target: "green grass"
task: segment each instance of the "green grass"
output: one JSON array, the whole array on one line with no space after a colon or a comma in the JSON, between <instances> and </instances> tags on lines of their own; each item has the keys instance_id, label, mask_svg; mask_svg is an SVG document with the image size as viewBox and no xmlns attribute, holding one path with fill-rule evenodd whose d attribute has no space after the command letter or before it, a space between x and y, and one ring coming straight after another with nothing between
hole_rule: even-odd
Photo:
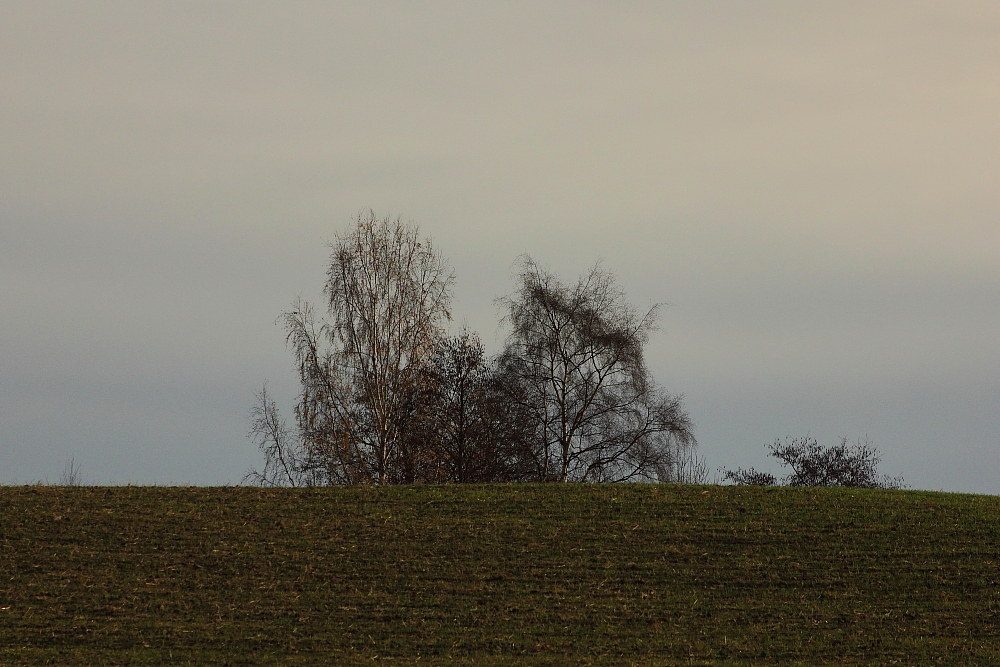
<instances>
[{"instance_id":1,"label":"green grass","mask_svg":"<svg viewBox=\"0 0 1000 667\"><path fill-rule=\"evenodd\" d=\"M112 488L0 487L0 665L264 664L448 664L503 665L1000 664L1000 497L901 491L678 486L518 485L508 486L286 489L122 487Z\"/></svg>"}]
</instances>

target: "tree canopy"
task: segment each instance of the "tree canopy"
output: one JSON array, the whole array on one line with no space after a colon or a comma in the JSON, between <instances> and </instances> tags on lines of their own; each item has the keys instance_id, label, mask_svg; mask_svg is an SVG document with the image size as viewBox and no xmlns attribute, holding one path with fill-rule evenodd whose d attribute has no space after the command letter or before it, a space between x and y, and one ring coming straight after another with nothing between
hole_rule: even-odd
<instances>
[{"instance_id":1,"label":"tree canopy","mask_svg":"<svg viewBox=\"0 0 1000 667\"><path fill-rule=\"evenodd\" d=\"M642 350L655 326L658 305L639 316L611 275L598 265L569 287L525 255L516 292L500 299L510 331L504 351L490 359L476 335L466 330L450 338L446 333L455 276L448 264L416 227L368 212L359 216L354 227L334 239L324 292L326 315L318 318L311 304L300 299L282 318L302 388L294 409L296 428L290 430L264 387L251 414L251 434L266 457L263 469L249 471L246 481L267 485L373 484L520 481L691 481L705 470L692 454L695 444L691 422L678 397L665 393L648 373Z\"/></svg>"}]
</instances>

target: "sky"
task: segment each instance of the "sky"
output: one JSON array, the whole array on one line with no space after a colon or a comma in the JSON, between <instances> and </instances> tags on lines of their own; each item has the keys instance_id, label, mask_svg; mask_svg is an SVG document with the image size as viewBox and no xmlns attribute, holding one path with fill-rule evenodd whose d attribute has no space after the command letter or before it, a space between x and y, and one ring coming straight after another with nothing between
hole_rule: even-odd
<instances>
[{"instance_id":1,"label":"sky","mask_svg":"<svg viewBox=\"0 0 1000 667\"><path fill-rule=\"evenodd\" d=\"M299 296L319 302L332 239L366 208L418 225L456 269L454 327L469 325L495 353L504 341L496 298L515 290L516 260L525 252L570 283L598 261L615 275L637 309L667 303L646 352L649 370L666 389L683 397L709 470L750 466L782 473L766 449L775 439L810 435L826 446L866 437L883 454L880 470L918 489L999 494L1000 481L1000 4L993 2L494 2L57 2L9 0L0 4L0 484L56 482L72 460L86 484L234 485L263 458L246 435L254 394L265 382L289 419L298 386L278 316Z\"/></svg>"}]
</instances>

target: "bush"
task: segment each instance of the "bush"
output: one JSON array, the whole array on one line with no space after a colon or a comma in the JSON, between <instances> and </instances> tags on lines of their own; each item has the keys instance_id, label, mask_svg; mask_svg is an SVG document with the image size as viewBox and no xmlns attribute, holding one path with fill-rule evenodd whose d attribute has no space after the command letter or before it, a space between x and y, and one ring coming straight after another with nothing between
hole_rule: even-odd
<instances>
[{"instance_id":1,"label":"bush","mask_svg":"<svg viewBox=\"0 0 1000 667\"><path fill-rule=\"evenodd\" d=\"M748 470L738 469L734 471L730 470L725 470L723 476L723 480L730 481L737 485L764 486L772 486L777 485L777 480L773 474L757 471L752 468Z\"/></svg>"},{"instance_id":2,"label":"bush","mask_svg":"<svg viewBox=\"0 0 1000 667\"><path fill-rule=\"evenodd\" d=\"M806 437L777 441L770 445L770 456L780 459L781 465L790 467L793 471L780 482L787 486L828 486L895 489L903 488L903 479L878 474L877 467L881 459L880 452L866 439L851 444L845 436L838 445L826 448L819 445L815 438ZM723 479L739 485L774 485L778 483L773 475L752 469L723 470Z\"/></svg>"}]
</instances>

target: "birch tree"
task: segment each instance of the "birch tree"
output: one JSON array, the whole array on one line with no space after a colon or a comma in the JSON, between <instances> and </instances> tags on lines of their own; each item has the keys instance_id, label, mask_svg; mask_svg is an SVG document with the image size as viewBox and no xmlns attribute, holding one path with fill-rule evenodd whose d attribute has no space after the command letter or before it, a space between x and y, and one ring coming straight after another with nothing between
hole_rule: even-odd
<instances>
[{"instance_id":1,"label":"birch tree","mask_svg":"<svg viewBox=\"0 0 1000 667\"><path fill-rule=\"evenodd\" d=\"M658 305L640 316L627 302L613 276L596 265L574 285L568 287L526 255L522 261L519 290L501 300L510 330L503 361L509 372L518 379L524 407L531 416L534 442L532 453L537 479L556 481L598 481L659 480L677 468L677 456L695 447L691 420L682 407L680 397L667 394L650 377L643 358L643 347L655 327Z\"/></svg>"},{"instance_id":2,"label":"birch tree","mask_svg":"<svg viewBox=\"0 0 1000 667\"><path fill-rule=\"evenodd\" d=\"M418 372L442 336L444 323L449 319L453 272L428 239L421 239L416 227L391 218L378 219L372 211L360 215L353 229L334 238L325 288L326 316L318 319L310 303L300 300L283 318L302 388L294 411L301 441L297 480L331 484L379 484L412 482L413 459L412 442L404 437L412 412L414 385ZM269 469L282 472L279 478L289 479L284 467L272 465Z\"/></svg>"}]
</instances>

